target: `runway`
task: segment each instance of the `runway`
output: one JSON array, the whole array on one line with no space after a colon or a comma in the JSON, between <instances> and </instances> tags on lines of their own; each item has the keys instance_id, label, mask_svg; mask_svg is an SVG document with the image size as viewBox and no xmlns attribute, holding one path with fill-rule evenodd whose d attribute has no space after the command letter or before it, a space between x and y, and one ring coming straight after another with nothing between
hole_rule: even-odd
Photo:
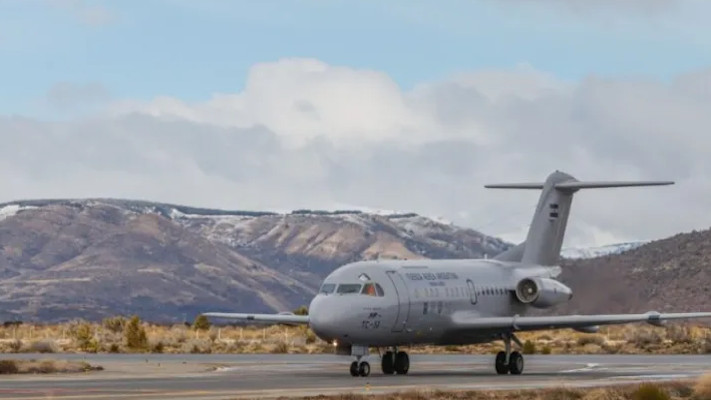
<instances>
[{"instance_id":1,"label":"runway","mask_svg":"<svg viewBox=\"0 0 711 400\"><path fill-rule=\"evenodd\" d=\"M410 373L406 376L385 376L380 371L378 357L370 357L373 373L367 378L353 378L348 373L349 358L330 355L95 355L44 355L10 354L0 358L71 359L85 359L92 364L104 366L104 371L73 375L0 376L0 399L207 399L268 398L344 393L376 393L422 389L509 389L571 386L582 387L655 380L685 379L711 372L711 356L612 355L527 356L524 374L520 376L497 376L493 370L493 356L445 355L412 355Z\"/></svg>"}]
</instances>

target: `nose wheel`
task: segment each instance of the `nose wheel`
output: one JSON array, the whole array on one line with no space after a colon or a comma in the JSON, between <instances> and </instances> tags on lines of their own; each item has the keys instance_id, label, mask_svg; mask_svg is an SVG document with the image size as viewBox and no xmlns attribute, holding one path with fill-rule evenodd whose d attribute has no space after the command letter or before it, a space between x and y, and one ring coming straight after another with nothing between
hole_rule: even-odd
<instances>
[{"instance_id":1,"label":"nose wheel","mask_svg":"<svg viewBox=\"0 0 711 400\"><path fill-rule=\"evenodd\" d=\"M351 363L350 370L351 376L355 377L359 376L366 377L370 375L370 364L365 361L354 361Z\"/></svg>"}]
</instances>

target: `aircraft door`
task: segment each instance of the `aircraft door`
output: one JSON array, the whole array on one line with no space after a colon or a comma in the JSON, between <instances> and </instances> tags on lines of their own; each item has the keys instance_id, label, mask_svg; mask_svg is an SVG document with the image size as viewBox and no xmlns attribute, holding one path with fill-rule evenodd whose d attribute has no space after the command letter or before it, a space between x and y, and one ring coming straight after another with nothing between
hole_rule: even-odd
<instances>
[{"instance_id":1,"label":"aircraft door","mask_svg":"<svg viewBox=\"0 0 711 400\"><path fill-rule=\"evenodd\" d=\"M477 299L476 290L473 281L469 279L467 279L467 283L470 296L470 300L471 304L475 304L477 303Z\"/></svg>"},{"instance_id":2,"label":"aircraft door","mask_svg":"<svg viewBox=\"0 0 711 400\"><path fill-rule=\"evenodd\" d=\"M395 320L395 323L392 329L393 332L402 332L405 327L406 326L410 310L410 299L406 283L400 274L395 271L387 271L387 275L393 284L395 289L398 300L398 305L397 316Z\"/></svg>"}]
</instances>

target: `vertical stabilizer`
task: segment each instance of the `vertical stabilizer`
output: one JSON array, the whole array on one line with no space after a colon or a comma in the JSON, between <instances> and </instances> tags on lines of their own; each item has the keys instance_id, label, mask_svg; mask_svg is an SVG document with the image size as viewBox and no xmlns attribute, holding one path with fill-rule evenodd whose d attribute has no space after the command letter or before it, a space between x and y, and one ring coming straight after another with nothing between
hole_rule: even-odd
<instances>
[{"instance_id":1,"label":"vertical stabilizer","mask_svg":"<svg viewBox=\"0 0 711 400\"><path fill-rule=\"evenodd\" d=\"M556 189L555 185L559 183L577 181L572 176L557 171L550 175L544 184L526 239L521 261L522 263L544 265L556 265L558 262L573 198L574 190L562 190Z\"/></svg>"},{"instance_id":2,"label":"vertical stabilizer","mask_svg":"<svg viewBox=\"0 0 711 400\"><path fill-rule=\"evenodd\" d=\"M550 266L558 263L574 193L581 189L665 185L674 184L670 181L646 181L624 182L607 181L591 182L582 182L563 172L557 171L550 175L544 183L522 183L486 185L487 188L512 189L538 189L542 190L525 242L494 258L503 261L519 261L523 263Z\"/></svg>"}]
</instances>

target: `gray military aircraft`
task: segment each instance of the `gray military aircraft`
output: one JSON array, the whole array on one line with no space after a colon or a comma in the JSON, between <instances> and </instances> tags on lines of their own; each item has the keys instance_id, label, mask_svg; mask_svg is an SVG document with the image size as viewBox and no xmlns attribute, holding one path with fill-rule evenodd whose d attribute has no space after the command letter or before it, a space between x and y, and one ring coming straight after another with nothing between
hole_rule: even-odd
<instances>
[{"instance_id":1,"label":"gray military aircraft","mask_svg":"<svg viewBox=\"0 0 711 400\"><path fill-rule=\"evenodd\" d=\"M711 317L711 312L586 315L524 316L533 308L544 309L566 302L574 296L571 289L555 279L560 274L559 256L574 193L581 189L666 185L674 182L582 182L565 173L556 171L543 183L499 184L485 186L489 188L518 189L543 189L525 242L491 259L413 260L380 260L356 262L342 266L326 277L318 293L310 304L308 316L278 314L204 313L209 317L272 323L308 324L317 336L333 344L337 354L354 356L350 369L351 376L369 376L371 367L365 359L369 354L369 348L378 348L383 374L407 374L410 366L409 357L402 347L422 344L443 345L475 344L503 340L505 348L495 356L495 369L498 374L521 374L524 368L524 359L518 351L512 351L512 343L522 346L515 333L521 331L560 329L572 329L583 332L595 332L603 325L643 322L658 326L668 320Z\"/></svg>"}]
</instances>

